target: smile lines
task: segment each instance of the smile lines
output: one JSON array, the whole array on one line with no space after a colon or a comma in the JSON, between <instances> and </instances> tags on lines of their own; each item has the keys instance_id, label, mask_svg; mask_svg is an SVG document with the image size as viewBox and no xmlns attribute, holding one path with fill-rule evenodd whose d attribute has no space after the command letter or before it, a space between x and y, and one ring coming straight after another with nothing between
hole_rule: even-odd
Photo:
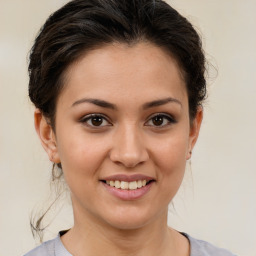
<instances>
[{"instance_id":1,"label":"smile lines","mask_svg":"<svg viewBox=\"0 0 256 256\"><path fill-rule=\"evenodd\" d=\"M147 181L145 180L140 180L128 182L126 181L112 180L109 180L105 181L109 186L114 187L118 189L127 190L134 190L140 188L141 188L147 185Z\"/></svg>"}]
</instances>

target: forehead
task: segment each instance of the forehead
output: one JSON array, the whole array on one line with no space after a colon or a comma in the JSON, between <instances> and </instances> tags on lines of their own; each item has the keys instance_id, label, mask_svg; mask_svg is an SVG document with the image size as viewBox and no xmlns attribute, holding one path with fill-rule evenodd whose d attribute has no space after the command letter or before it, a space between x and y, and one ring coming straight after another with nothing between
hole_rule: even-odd
<instances>
[{"instance_id":1,"label":"forehead","mask_svg":"<svg viewBox=\"0 0 256 256\"><path fill-rule=\"evenodd\" d=\"M126 44L122 44L116 43L109 45L90 51L83 56L76 62L71 65L66 72L66 76L64 88L60 96L60 100L65 97L65 101L74 100L80 97L90 97L103 98L111 101L121 99L123 94L127 97L133 97L143 96L149 99L153 97L164 97L168 92L168 96L180 98L186 97L186 90L185 83L182 77L182 73L176 61L172 56L162 49L150 43L142 42L131 46Z\"/></svg>"}]
</instances>

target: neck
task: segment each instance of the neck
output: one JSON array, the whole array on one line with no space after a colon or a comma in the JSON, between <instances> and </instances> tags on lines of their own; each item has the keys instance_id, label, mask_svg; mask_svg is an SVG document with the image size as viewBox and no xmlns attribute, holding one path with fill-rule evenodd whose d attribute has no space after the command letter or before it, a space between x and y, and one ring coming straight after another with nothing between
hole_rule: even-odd
<instances>
[{"instance_id":1,"label":"neck","mask_svg":"<svg viewBox=\"0 0 256 256\"><path fill-rule=\"evenodd\" d=\"M162 215L149 223L146 224L141 227L134 229L118 229L107 224L94 219L94 217L88 218L79 218L74 211L75 222L74 227L62 237L62 241L71 254L79 256L102 255L120 255L124 256L128 255L139 256L148 255L146 256L155 255L177 255L177 232L167 227L167 209Z\"/></svg>"}]
</instances>

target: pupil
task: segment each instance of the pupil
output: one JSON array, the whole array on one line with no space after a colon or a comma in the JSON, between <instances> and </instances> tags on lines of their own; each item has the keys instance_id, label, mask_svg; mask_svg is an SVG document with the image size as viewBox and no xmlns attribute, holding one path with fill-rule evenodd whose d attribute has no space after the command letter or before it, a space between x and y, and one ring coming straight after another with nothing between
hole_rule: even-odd
<instances>
[{"instance_id":1,"label":"pupil","mask_svg":"<svg viewBox=\"0 0 256 256\"><path fill-rule=\"evenodd\" d=\"M163 124L163 117L161 116L157 116L153 118L153 124L157 126L159 126Z\"/></svg>"},{"instance_id":2,"label":"pupil","mask_svg":"<svg viewBox=\"0 0 256 256\"><path fill-rule=\"evenodd\" d=\"M101 125L103 121L101 117L93 117L92 120L92 124L95 126L100 126Z\"/></svg>"}]
</instances>

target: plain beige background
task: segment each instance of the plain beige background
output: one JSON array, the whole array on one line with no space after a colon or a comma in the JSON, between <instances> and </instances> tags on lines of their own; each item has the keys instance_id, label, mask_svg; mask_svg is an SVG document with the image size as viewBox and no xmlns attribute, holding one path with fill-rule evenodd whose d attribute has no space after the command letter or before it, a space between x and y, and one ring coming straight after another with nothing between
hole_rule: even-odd
<instances>
[{"instance_id":1,"label":"plain beige background","mask_svg":"<svg viewBox=\"0 0 256 256\"><path fill-rule=\"evenodd\" d=\"M170 0L169 2L190 20L203 33L203 41L208 59L218 68L218 76L209 80L209 96L205 106L205 116L199 140L193 155L191 168L188 168L186 177L182 186L174 201L176 211L170 206L169 224L182 231L228 249L241 256L256 256L256 70L256 0ZM33 40L38 30L50 13L67 1L61 0L0 0L0 256L21 255L34 247L35 243L30 232L29 219L32 210L47 199L51 166L37 139L33 124L33 107L27 98L27 56ZM49 228L45 238L55 237L57 231L70 226L72 222L70 207L65 207ZM216 75L211 69L210 76Z\"/></svg>"}]
</instances>

